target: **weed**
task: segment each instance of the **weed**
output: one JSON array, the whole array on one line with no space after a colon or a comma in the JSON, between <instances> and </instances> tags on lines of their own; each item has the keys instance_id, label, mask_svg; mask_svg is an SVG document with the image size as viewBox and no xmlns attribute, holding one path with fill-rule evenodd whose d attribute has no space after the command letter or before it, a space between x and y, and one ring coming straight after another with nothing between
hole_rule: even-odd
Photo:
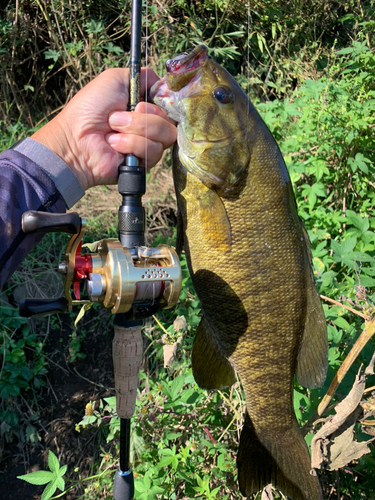
<instances>
[{"instance_id":1,"label":"weed","mask_svg":"<svg viewBox=\"0 0 375 500\"><path fill-rule=\"evenodd\" d=\"M342 362L354 344L367 318L373 317L375 273L374 161L373 130L375 123L373 2L344 2L331 8L324 0L307 3L257 0L253 2L208 0L197 2L167 0L149 7L147 17L149 62L163 74L165 60L197 43L207 43L214 57L231 71L248 94L269 100L257 106L281 147L294 185L299 211L311 239L315 279L321 294L331 300L324 302L329 342L329 371L325 387L311 391L295 386L294 406L300 425L307 425ZM147 339L146 366L140 377L139 397L132 425L132 457L137 498L238 498L235 458L245 402L239 382L229 391L208 394L195 386L190 367L190 355L195 331L200 319L200 309L183 256L183 288L176 309L158 314L158 322L146 325L144 334ZM130 2L93 2L38 2L9 3L0 22L1 53L0 70L4 84L1 103L0 146L4 148L33 130L34 125L62 106L71 96L104 68L124 65L128 53ZM39 439L37 396L43 389L49 364L45 350L49 331L64 331L60 319L27 324L12 305L12 296L21 285L32 295L56 293L56 284L42 284L37 278L50 273L67 241L58 235L47 235L3 291L0 312L1 333L0 430L3 441L26 441L35 444ZM99 426L107 440L93 476L70 483L68 490L85 483L85 498L98 498L111 494L112 475L117 466L119 422L115 414L114 398L103 398L97 407L90 404L76 430L83 433L87 426ZM343 499L373 498L374 451L335 473L321 472L327 490L337 491ZM334 404L348 394L361 362L368 364L375 346L370 340L337 390ZM88 328L79 324L77 331L69 324L71 363L87 354L82 347ZM149 203L150 232L168 228L155 242L161 243L170 232L170 217ZM91 220L88 228L93 240L117 233L115 220L110 214L104 223L102 217ZM65 489L61 479L65 468L52 458L47 483ZM163 344L176 345L175 359L165 369ZM96 328L108 331L107 319L99 318ZM365 404L373 405L371 391L365 396ZM174 322L176 316L184 318L179 327ZM312 433L305 437L309 445ZM358 423L355 432L362 434Z\"/></svg>"}]
</instances>

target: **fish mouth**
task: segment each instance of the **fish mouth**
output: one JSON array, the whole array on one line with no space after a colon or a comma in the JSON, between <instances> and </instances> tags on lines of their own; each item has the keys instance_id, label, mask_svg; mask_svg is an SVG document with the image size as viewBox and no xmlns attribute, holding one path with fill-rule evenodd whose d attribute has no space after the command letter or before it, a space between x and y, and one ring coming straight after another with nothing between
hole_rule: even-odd
<instances>
[{"instance_id":1,"label":"fish mouth","mask_svg":"<svg viewBox=\"0 0 375 500\"><path fill-rule=\"evenodd\" d=\"M179 74L198 69L209 58L208 53L208 48L203 44L196 46L193 50L188 53L181 54L172 59L168 60L165 64L166 68L168 74Z\"/></svg>"},{"instance_id":2,"label":"fish mouth","mask_svg":"<svg viewBox=\"0 0 375 500\"><path fill-rule=\"evenodd\" d=\"M150 100L166 111L170 117L179 122L179 112L174 112L173 107L181 100L195 92L199 86L199 76L200 70L210 58L208 55L208 48L204 45L198 45L193 50L188 53L181 54L167 61L165 65L167 72L163 78L154 84L150 91Z\"/></svg>"}]
</instances>

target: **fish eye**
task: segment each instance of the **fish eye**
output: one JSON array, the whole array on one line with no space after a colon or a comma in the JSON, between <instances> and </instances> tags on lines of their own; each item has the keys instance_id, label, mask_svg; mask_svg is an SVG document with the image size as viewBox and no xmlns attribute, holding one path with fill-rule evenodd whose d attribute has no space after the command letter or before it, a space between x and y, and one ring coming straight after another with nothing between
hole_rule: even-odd
<instances>
[{"instance_id":1,"label":"fish eye","mask_svg":"<svg viewBox=\"0 0 375 500\"><path fill-rule=\"evenodd\" d=\"M227 104L233 101L234 97L232 93L227 87L223 86L219 86L214 89L213 94L214 98L218 101L223 104Z\"/></svg>"}]
</instances>

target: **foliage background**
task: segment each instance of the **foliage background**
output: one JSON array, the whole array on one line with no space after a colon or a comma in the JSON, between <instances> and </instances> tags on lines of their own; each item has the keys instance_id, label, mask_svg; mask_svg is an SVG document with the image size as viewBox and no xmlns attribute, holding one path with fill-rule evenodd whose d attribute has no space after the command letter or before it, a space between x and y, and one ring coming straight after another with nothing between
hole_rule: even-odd
<instances>
[{"instance_id":1,"label":"foliage background","mask_svg":"<svg viewBox=\"0 0 375 500\"><path fill-rule=\"evenodd\" d=\"M143 48L147 50L147 63L162 76L166 60L198 43L206 43L213 57L230 71L255 103L281 148L293 182L299 211L311 239L316 282L321 294L357 309L370 318L373 314L375 276L374 155L375 100L374 1L284 0L205 0L201 2L154 0L145 5ZM133 456L136 474L136 498L237 498L235 458L244 403L239 384L230 391L210 395L198 389L191 376L189 357L200 310L184 261L184 288L176 311L159 315L159 322L144 329L147 340L146 362L134 424ZM26 135L49 119L85 84L106 68L127 65L129 54L130 2L107 0L26 0L3 2L0 19L0 140L2 149ZM31 287L36 275L50 275L65 241L61 236L47 236L2 291L0 312L1 326L0 430L2 454L7 457L16 446L45 446L38 401L44 397L52 366L48 349L48 332L62 336L63 328L69 328L68 365L72 367L90 353L85 336L110 334L109 318L98 315L74 329L73 319L27 322L18 316L13 293L21 283ZM68 470L72 498L110 498L113 471L116 466L118 423L114 415L113 400L108 397L95 404L88 403L86 415L77 428L83 436L85 426L101 430L93 434L97 451L90 466L94 478L84 482L88 472L70 462ZM307 422L364 325L363 319L327 302L324 306L328 324L330 369L324 389L308 392L296 386L294 407L301 426ZM374 471L374 451L335 473L325 470L320 474L326 498L375 498ZM336 401L348 394L360 364L369 362L374 349L370 341L339 388ZM116 233L114 218L109 215L104 222L99 216L89 225L92 240ZM177 344L178 355L171 367L163 368L163 345ZM154 242L169 241L174 229L168 228ZM184 327L173 326L176 315L185 317ZM365 403L375 410L374 398L369 390ZM149 220L155 220L155 204L148 205ZM359 440L368 439L357 425ZM56 283L46 280L56 295ZM170 190L164 201L170 203ZM173 216L166 220L172 226Z\"/></svg>"}]
</instances>

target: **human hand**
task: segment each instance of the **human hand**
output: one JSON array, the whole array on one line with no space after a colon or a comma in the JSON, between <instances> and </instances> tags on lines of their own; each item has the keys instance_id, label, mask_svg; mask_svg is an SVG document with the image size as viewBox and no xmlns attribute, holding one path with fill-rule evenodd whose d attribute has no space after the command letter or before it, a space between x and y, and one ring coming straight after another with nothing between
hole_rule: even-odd
<instances>
[{"instance_id":1,"label":"human hand","mask_svg":"<svg viewBox=\"0 0 375 500\"><path fill-rule=\"evenodd\" d=\"M125 154L132 154L141 160L141 165L152 168L160 159L164 150L175 142L177 134L174 122L158 107L150 103L140 102L132 113L127 111L129 96L129 70L116 68L106 70L76 94L58 115L34 134L32 138L48 147L65 161L78 178L85 190L97 184L116 184L118 176L118 167ZM141 68L141 97L159 79L152 70Z\"/></svg>"}]
</instances>

